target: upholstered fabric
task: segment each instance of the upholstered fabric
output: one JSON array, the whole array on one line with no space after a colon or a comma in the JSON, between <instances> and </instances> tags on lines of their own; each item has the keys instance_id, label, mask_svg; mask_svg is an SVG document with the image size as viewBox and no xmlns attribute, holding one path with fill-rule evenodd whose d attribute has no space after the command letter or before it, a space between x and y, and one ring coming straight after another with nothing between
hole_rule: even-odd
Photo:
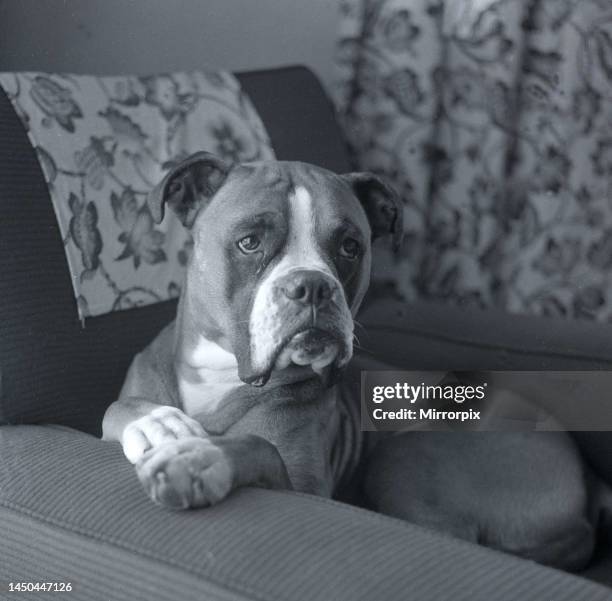
<instances>
[{"instance_id":1,"label":"upholstered fabric","mask_svg":"<svg viewBox=\"0 0 612 601\"><path fill-rule=\"evenodd\" d=\"M439 302L422 302L408 303L397 300L376 298L372 297L358 317L363 327L359 334L361 347L382 361L405 369L488 370L518 370L559 371L607 369L612 368L612 324L598 324L522 315L509 315L501 309L481 309L477 307L457 307Z\"/></svg>"},{"instance_id":2,"label":"upholstered fabric","mask_svg":"<svg viewBox=\"0 0 612 601\"><path fill-rule=\"evenodd\" d=\"M237 492L216 508L197 511L173 512L150 504L117 444L105 443L85 434L34 426L0 428L0 529L0 581L71 581L74 592L64 598L87 600L246 599L265 601L328 599L354 601L372 599L426 601L445 599L472 601L541 601L610 600L610 590L566 574L436 534L407 523L317 497L252 489Z\"/></svg>"},{"instance_id":3,"label":"upholstered fabric","mask_svg":"<svg viewBox=\"0 0 612 601\"><path fill-rule=\"evenodd\" d=\"M5 94L0 90L0 203L3 209L0 224L0 405L0 423L59 423L94 433L100 433L102 416L107 406L116 398L131 360L175 314L175 300L87 319L83 328L78 318L62 241L41 169L21 122ZM243 74L238 77L266 126L278 158L311 162L341 172L348 170L343 145L331 106L315 77L303 67Z\"/></svg>"},{"instance_id":4,"label":"upholstered fabric","mask_svg":"<svg viewBox=\"0 0 612 601\"><path fill-rule=\"evenodd\" d=\"M511 311L608 321L612 316L612 209L609 204L612 181L612 14L609 3L598 0L440 0L344 0L338 61L341 69L337 98L353 155L358 165L388 175L401 192L406 204L407 240L399 257L386 257L388 268L379 278L392 281L409 298L439 298L505 308Z\"/></svg>"},{"instance_id":5,"label":"upholstered fabric","mask_svg":"<svg viewBox=\"0 0 612 601\"><path fill-rule=\"evenodd\" d=\"M35 73L0 73L0 82L22 122L35 149L47 183L64 245L80 318L159 302L179 295L185 266L192 243L190 235L170 210L160 224L155 223L146 201L147 194L170 167L195 151L207 150L231 163L275 158L267 133L252 104L233 75L226 72L201 71L147 76L100 76Z\"/></svg>"}]
</instances>

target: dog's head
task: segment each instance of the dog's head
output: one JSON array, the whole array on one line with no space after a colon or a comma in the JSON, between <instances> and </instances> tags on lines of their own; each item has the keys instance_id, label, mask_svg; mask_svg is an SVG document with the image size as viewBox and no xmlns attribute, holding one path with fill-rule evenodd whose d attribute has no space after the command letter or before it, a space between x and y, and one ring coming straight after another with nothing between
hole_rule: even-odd
<instances>
[{"instance_id":1,"label":"dog's head","mask_svg":"<svg viewBox=\"0 0 612 601\"><path fill-rule=\"evenodd\" d=\"M185 226L191 230L194 242L183 293L198 332L236 355L240 378L249 384L264 385L272 372L294 364L311 367L317 374L329 367L343 368L352 356L353 319L369 284L372 238L391 233L398 239L402 232L401 212L397 197L381 179L369 173L336 174L310 164L276 161L248 163L232 167L209 153L199 152L170 171L148 198L153 217L158 223L163 218L165 205L171 206Z\"/></svg>"}]
</instances>

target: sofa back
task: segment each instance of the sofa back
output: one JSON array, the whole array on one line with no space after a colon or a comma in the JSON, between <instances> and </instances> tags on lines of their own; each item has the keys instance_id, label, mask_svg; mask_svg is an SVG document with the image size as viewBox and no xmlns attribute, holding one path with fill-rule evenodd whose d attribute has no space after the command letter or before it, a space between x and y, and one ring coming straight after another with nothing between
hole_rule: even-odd
<instances>
[{"instance_id":1,"label":"sofa back","mask_svg":"<svg viewBox=\"0 0 612 601\"><path fill-rule=\"evenodd\" d=\"M171 301L86 319L84 326L79 321L62 241L45 181L36 156L19 119L6 95L0 89L0 201L3 210L0 222L0 423L57 423L99 435L104 410L117 396L132 357L149 343L161 327L173 318L177 302ZM243 74L237 76L262 118L279 159L311 162L338 172L348 171L347 157L331 105L315 76L305 68L291 67Z\"/></svg>"}]
</instances>

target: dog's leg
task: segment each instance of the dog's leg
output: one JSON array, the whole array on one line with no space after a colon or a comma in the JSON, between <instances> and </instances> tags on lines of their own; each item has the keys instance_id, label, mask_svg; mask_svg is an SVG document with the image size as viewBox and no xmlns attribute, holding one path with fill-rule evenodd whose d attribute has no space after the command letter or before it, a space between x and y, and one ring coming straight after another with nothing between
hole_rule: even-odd
<instances>
[{"instance_id":1,"label":"dog's leg","mask_svg":"<svg viewBox=\"0 0 612 601\"><path fill-rule=\"evenodd\" d=\"M103 423L103 439L120 441L125 455L135 466L139 479L151 498L158 503L175 508L200 507L212 505L226 497L233 489L248 485L270 488L292 489L284 462L275 446L258 436L208 436L201 424L177 408L153 403L139 397L128 397L113 403L106 412Z\"/></svg>"},{"instance_id":2,"label":"dog's leg","mask_svg":"<svg viewBox=\"0 0 612 601\"><path fill-rule=\"evenodd\" d=\"M200 423L187 415L178 408L151 402L141 397L127 397L119 400L110 405L105 414L103 421L103 440L112 441L119 441L128 460L134 464L139 461L145 452L164 443L184 438L197 437L205 437L206 433Z\"/></svg>"},{"instance_id":3,"label":"dog's leg","mask_svg":"<svg viewBox=\"0 0 612 601\"><path fill-rule=\"evenodd\" d=\"M292 486L284 463L276 447L261 437L250 435L239 436L193 437L169 441L146 452L136 464L136 470L140 480L148 494L155 502L173 508L204 507L213 505L222 500L234 489L248 485L260 487L291 490Z\"/></svg>"}]
</instances>

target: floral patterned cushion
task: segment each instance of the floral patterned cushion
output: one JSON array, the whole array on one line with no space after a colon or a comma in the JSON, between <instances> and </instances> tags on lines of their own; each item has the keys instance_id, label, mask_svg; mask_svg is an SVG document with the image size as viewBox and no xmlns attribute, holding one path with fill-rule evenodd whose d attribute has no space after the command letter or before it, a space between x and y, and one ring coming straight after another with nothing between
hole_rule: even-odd
<instances>
[{"instance_id":1,"label":"floral patterned cushion","mask_svg":"<svg viewBox=\"0 0 612 601\"><path fill-rule=\"evenodd\" d=\"M80 318L157 302L179 296L182 274L191 244L190 236L170 211L160 225L154 223L146 202L147 192L158 182L169 167L190 153L200 150L211 151L233 162L273 158L274 154L262 122L235 78L227 72L192 72L140 77L127 76L115 77L34 73L0 73L0 82L27 130L45 176L63 239Z\"/></svg>"},{"instance_id":2,"label":"floral patterned cushion","mask_svg":"<svg viewBox=\"0 0 612 601\"><path fill-rule=\"evenodd\" d=\"M336 91L342 120L357 165L388 175L401 191L406 204L406 240L400 256L382 256L378 277L407 297L440 298L486 306L495 305L512 311L603 320L612 320L612 4L605 0L346 0L342 2L342 33L337 54L342 76Z\"/></svg>"}]
</instances>

